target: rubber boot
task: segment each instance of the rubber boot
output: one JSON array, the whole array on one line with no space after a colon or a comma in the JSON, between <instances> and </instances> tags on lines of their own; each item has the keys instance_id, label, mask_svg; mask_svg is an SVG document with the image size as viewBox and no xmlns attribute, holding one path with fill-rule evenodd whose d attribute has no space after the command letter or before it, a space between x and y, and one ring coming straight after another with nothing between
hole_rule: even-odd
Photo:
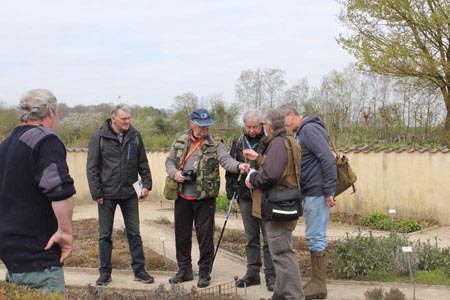
<instances>
[{"instance_id":1,"label":"rubber boot","mask_svg":"<svg viewBox=\"0 0 450 300\"><path fill-rule=\"evenodd\" d=\"M305 300L320 299L327 299L327 289L326 284L327 268L328 260L326 256L324 251L319 252L315 252L311 251L310 253L311 257L311 261L312 273L311 279L304 287Z\"/></svg>"}]
</instances>

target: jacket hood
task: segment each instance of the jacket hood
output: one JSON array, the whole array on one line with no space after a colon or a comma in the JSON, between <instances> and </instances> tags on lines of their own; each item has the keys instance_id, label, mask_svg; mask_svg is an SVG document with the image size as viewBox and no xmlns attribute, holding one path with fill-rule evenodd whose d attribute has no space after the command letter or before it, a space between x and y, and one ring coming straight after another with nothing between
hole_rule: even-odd
<instances>
[{"instance_id":1,"label":"jacket hood","mask_svg":"<svg viewBox=\"0 0 450 300\"><path fill-rule=\"evenodd\" d=\"M304 118L301 123L299 129L298 127L297 134L299 133L299 132L306 124L311 123L315 123L324 128L325 130L325 125L324 121L318 116L316 115L312 115Z\"/></svg>"}]
</instances>

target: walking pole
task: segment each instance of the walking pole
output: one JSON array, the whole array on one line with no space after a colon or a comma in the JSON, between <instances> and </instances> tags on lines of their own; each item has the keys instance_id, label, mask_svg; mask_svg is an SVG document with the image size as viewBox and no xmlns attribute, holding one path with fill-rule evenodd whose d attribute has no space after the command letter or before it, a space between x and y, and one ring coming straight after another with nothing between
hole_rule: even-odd
<instances>
[{"instance_id":1,"label":"walking pole","mask_svg":"<svg viewBox=\"0 0 450 300\"><path fill-rule=\"evenodd\" d=\"M221 231L217 245L211 264L211 273L212 271L213 265L219 248L227 222L230 216L233 203L236 197L237 191L236 193L237 187L237 185L242 175L243 174L240 174L236 183L236 187L233 193L233 195L229 205L225 219L224 224Z\"/></svg>"}]
</instances>

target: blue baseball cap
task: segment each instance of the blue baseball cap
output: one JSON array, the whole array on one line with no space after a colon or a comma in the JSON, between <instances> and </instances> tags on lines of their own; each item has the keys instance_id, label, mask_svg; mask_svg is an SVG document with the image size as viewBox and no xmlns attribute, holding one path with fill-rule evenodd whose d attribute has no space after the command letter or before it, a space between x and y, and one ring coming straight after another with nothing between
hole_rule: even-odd
<instances>
[{"instance_id":1,"label":"blue baseball cap","mask_svg":"<svg viewBox=\"0 0 450 300\"><path fill-rule=\"evenodd\" d=\"M206 109L200 108L202 109L196 109L192 111L191 116L191 120L196 124L199 126L203 127L204 126L210 126L214 124L214 122L210 115Z\"/></svg>"}]
</instances>

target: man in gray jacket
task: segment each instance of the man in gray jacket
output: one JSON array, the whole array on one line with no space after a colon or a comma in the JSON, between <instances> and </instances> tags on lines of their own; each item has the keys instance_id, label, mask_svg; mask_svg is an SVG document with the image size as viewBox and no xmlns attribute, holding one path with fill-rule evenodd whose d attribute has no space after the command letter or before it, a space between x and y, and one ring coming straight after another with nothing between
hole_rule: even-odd
<instances>
[{"instance_id":1,"label":"man in gray jacket","mask_svg":"<svg viewBox=\"0 0 450 300\"><path fill-rule=\"evenodd\" d=\"M103 126L91 136L88 153L87 166L87 177L92 198L98 203L99 225L99 232L100 276L96 282L97 285L107 285L111 280L112 266L111 262L112 248L112 235L115 210L118 204L123 214L132 261L131 265L135 276L133 280L149 283L154 282L154 278L145 271L145 259L139 227L139 220L138 199L146 199L152 187L152 178L141 135L130 123L130 107L124 104L118 104L112 111L110 119L106 120ZM140 196L136 194L133 184L138 181L138 173L141 177L142 189Z\"/></svg>"}]
</instances>

